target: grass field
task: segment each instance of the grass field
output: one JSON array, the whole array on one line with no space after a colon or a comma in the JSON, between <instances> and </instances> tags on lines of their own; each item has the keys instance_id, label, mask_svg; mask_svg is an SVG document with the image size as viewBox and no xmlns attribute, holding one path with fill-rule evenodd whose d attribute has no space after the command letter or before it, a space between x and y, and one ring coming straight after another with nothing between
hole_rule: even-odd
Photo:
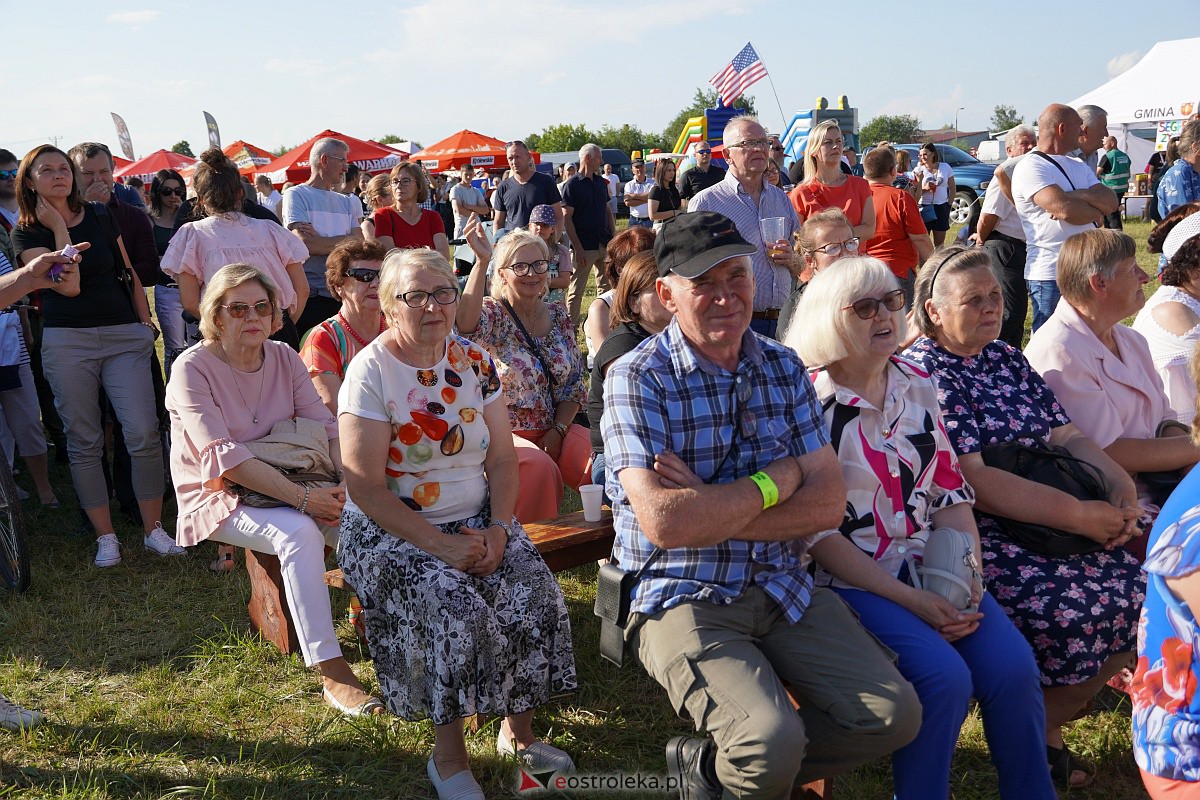
<instances>
[{"instance_id":1,"label":"grass field","mask_svg":"<svg viewBox=\"0 0 1200 800\"><path fill-rule=\"evenodd\" d=\"M26 503L34 575L31 591L21 596L0 592L0 688L16 701L46 711L47 723L28 735L0 733L0 798L289 798L426 798L434 796L423 769L432 745L431 725L394 719L347 721L321 703L318 679L295 657L284 657L249 633L245 607L249 591L244 569L228 577L214 577L205 568L215 548L203 545L187 558L163 559L138 549L139 532L117 517L125 561L115 569L94 569L92 539L75 533L78 518L65 468L52 473L64 502L61 510L47 511ZM598 626L593 614L595 567L585 567L559 575L571 612L580 682L580 692L538 711L534 728L572 754L582 771L664 774L663 744L690 727L674 714L661 689L635 666L618 670L597 657ZM1093 788L1069 793L1072 798L1123 800L1146 797L1130 754L1129 699L1105 689L1095 714L1072 725L1066 736L1071 747L1098 769ZM963 729L953 769L954 799L974 800L998 796L977 712L972 711ZM494 755L495 719L469 738L476 773L489 797L515 797L516 769ZM879 800L891 797L890 767L885 760L837 779L837 798ZM368 688L376 684L369 657L360 651L344 615L348 594L331 591L344 651ZM1130 224L1128 231L1140 241L1139 258L1153 275L1154 259L1144 252L1145 225ZM621 797L664 797L663 793L625 793ZM567 504L577 508L577 497L569 492Z\"/></svg>"}]
</instances>

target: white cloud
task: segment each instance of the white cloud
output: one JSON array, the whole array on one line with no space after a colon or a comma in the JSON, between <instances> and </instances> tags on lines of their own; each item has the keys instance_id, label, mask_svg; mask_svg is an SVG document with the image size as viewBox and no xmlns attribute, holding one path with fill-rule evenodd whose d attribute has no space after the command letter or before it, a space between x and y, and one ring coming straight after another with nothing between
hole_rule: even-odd
<instances>
[{"instance_id":1,"label":"white cloud","mask_svg":"<svg viewBox=\"0 0 1200 800\"><path fill-rule=\"evenodd\" d=\"M1131 51L1117 56L1109 60L1107 64L1107 73L1110 78L1116 77L1129 69L1137 63L1141 58L1143 54L1139 51Z\"/></svg>"},{"instance_id":2,"label":"white cloud","mask_svg":"<svg viewBox=\"0 0 1200 800\"><path fill-rule=\"evenodd\" d=\"M160 16L160 12L155 10L127 10L111 13L106 18L107 22L130 26L135 30L153 22Z\"/></svg>"}]
</instances>

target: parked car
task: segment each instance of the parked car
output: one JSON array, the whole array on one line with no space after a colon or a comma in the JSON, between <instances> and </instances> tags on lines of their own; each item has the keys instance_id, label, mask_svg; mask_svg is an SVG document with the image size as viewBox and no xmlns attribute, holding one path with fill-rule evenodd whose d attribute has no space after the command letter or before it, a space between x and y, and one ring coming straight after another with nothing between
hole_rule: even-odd
<instances>
[{"instance_id":1,"label":"parked car","mask_svg":"<svg viewBox=\"0 0 1200 800\"><path fill-rule=\"evenodd\" d=\"M978 216L979 208L977 201L981 203L986 189L994 174L995 165L983 163L969 154L954 146L943 144L935 144L940 160L950 166L954 173L956 193L951 200L951 221L958 224L966 224L973 214ZM914 168L919 162L918 156L922 144L895 144L892 148L907 150L910 154Z\"/></svg>"}]
</instances>

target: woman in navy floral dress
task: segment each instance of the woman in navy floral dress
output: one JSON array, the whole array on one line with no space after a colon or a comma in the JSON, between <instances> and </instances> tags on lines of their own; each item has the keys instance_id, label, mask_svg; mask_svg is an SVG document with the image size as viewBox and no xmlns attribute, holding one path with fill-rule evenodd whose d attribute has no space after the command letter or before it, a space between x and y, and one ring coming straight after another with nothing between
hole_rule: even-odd
<instances>
[{"instance_id":1,"label":"woman in navy floral dress","mask_svg":"<svg viewBox=\"0 0 1200 800\"><path fill-rule=\"evenodd\" d=\"M1046 707L1048 756L1057 782L1072 787L1090 784L1092 776L1075 761L1063 743L1061 726L1081 713L1106 681L1130 663L1145 585L1138 562L1122 545L1139 532L1136 490L1130 476L1074 427L1043 380L1016 349L996 339L1003 314L1001 294L986 253L950 247L926 264L916 286L915 317L924 334L905 354L935 375L946 427L967 478L977 492L976 513L983 553L983 571L988 587L1033 648L1041 673ZM1060 446L1102 470L1114 490L1109 502L1081 502L1051 488L984 465L981 454L983 446L1014 440L1027 444L1038 442ZM988 511L1073 532L1103 543L1103 550L1062 558L1043 556L1015 544Z\"/></svg>"}]
</instances>

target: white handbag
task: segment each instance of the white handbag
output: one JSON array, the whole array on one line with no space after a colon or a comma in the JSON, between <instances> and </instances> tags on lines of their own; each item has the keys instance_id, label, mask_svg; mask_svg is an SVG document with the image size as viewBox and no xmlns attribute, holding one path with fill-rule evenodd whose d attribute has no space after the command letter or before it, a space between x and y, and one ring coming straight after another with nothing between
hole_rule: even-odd
<instances>
[{"instance_id":1,"label":"white handbag","mask_svg":"<svg viewBox=\"0 0 1200 800\"><path fill-rule=\"evenodd\" d=\"M974 612L978 609L971 597L973 582L982 578L974 553L973 536L963 531L943 526L930 532L924 548L922 563L914 567L911 563L909 571L914 587L942 596L957 609Z\"/></svg>"}]
</instances>

